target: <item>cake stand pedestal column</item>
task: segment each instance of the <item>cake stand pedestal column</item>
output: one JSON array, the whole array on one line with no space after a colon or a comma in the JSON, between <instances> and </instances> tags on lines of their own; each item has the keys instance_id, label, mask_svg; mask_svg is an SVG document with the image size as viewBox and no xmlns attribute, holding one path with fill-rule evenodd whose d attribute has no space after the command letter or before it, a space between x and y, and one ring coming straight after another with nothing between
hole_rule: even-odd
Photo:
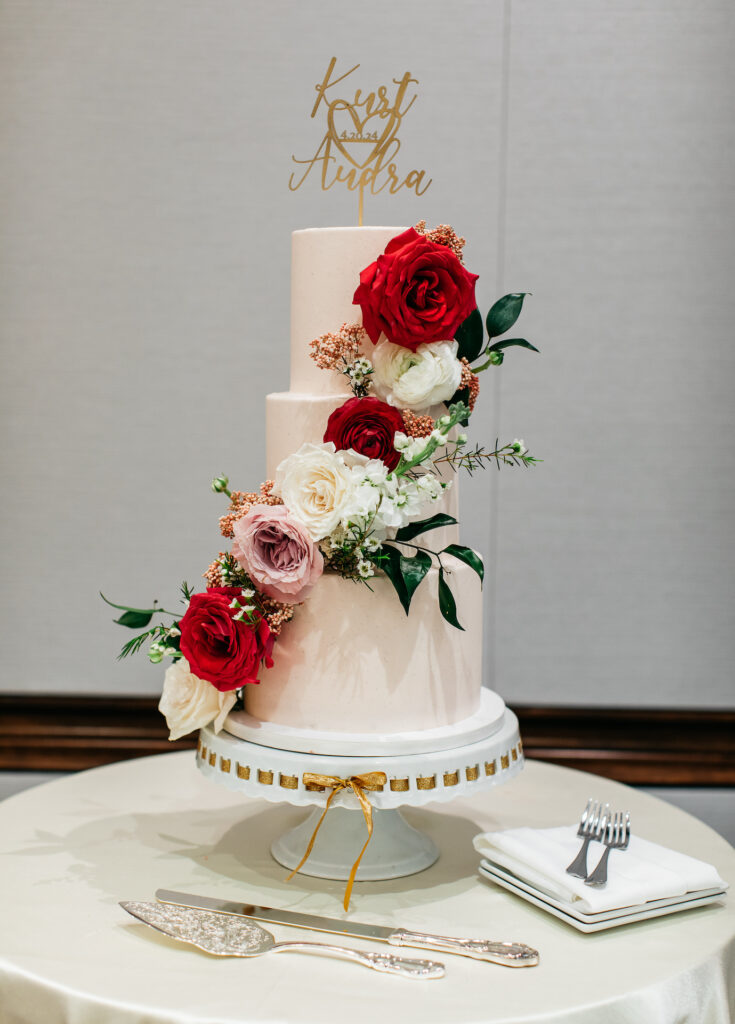
<instances>
[{"instance_id":1,"label":"cake stand pedestal column","mask_svg":"<svg viewBox=\"0 0 735 1024\"><path fill-rule=\"evenodd\" d=\"M373 833L360 863L358 878L364 881L384 880L410 875L430 867L439 858L439 850L430 838L412 827L398 810L377 810L373 809ZM311 854L300 870L301 874L322 878L346 881L367 837L366 823L362 810L336 806L328 811L317 834ZM300 862L322 814L322 808L314 808L304 821L275 840L271 846L271 853L275 860L290 870L294 870Z\"/></svg>"}]
</instances>

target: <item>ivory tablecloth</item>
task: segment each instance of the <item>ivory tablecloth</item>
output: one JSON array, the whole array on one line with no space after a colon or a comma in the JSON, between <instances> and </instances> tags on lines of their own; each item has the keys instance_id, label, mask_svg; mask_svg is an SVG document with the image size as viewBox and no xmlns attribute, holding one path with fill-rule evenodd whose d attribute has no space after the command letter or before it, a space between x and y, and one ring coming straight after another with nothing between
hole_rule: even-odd
<instances>
[{"instance_id":1,"label":"ivory tablecloth","mask_svg":"<svg viewBox=\"0 0 735 1024\"><path fill-rule=\"evenodd\" d=\"M159 886L340 916L343 884L299 876L286 885L285 872L268 854L271 839L305 815L303 809L244 800L200 776L186 751L120 763L51 782L0 803L0 1023L5 1024L221 1024L240 1021L256 1024L494 1024L531 1021L557 1024L725 1024L735 1017L735 910L732 896L713 906L586 936L479 877L472 838L477 832L526 824L542 827L574 820L590 794L630 811L638 834L714 863L724 879L735 883L735 849L704 824L663 802L600 778L532 761L508 786L432 809L406 810L407 819L430 834L442 852L433 868L402 880L356 884L351 915L356 919L404 925L428 931L523 941L541 950L540 967L517 971L444 954L448 975L440 981L414 982L375 973L348 963L292 954L247 960L215 958L176 943L131 920L118 906L118 899L149 899ZM277 938L325 937L272 925ZM348 940L363 948L383 948L367 942Z\"/></svg>"}]
</instances>

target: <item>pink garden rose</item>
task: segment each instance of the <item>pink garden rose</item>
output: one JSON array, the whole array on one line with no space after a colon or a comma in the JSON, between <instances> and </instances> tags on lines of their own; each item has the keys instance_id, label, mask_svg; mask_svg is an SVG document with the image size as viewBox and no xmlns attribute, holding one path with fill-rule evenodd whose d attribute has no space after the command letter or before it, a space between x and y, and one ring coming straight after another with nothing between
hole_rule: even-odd
<instances>
[{"instance_id":1,"label":"pink garden rose","mask_svg":"<svg viewBox=\"0 0 735 1024\"><path fill-rule=\"evenodd\" d=\"M285 505L254 505L246 515L234 523L233 530L234 539L232 555L251 578L259 590L268 596L283 603L294 604L302 602L323 572L323 557L304 524L290 513Z\"/></svg>"}]
</instances>

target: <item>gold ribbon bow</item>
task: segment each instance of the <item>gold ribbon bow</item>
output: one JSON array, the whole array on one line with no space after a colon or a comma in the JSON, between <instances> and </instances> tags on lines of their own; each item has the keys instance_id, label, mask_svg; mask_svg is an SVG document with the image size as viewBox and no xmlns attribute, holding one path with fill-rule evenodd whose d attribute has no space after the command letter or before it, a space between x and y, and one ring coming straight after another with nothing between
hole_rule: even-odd
<instances>
[{"instance_id":1,"label":"gold ribbon bow","mask_svg":"<svg viewBox=\"0 0 735 1024\"><path fill-rule=\"evenodd\" d=\"M351 870L345 892L343 905L345 910L348 910L352 889L360 862L371 838L373 830L373 809L365 791L379 791L387 782L387 775L379 770L345 778L307 772L303 776L304 785L317 786L332 789L323 812L315 828L303 857L297 866L288 876L287 882L298 872L311 854L317 835L334 797L340 790L351 789L360 803L365 820L368 834L365 842Z\"/></svg>"}]
</instances>

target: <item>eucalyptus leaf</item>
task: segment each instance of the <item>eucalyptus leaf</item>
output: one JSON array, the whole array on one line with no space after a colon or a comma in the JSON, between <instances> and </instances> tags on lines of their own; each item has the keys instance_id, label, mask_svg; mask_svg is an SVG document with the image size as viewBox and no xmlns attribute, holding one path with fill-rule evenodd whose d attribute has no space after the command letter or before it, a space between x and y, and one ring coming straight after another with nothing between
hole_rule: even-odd
<instances>
[{"instance_id":1,"label":"eucalyptus leaf","mask_svg":"<svg viewBox=\"0 0 735 1024\"><path fill-rule=\"evenodd\" d=\"M457 359L465 358L470 362L474 361L479 355L483 347L484 335L482 316L476 307L460 325L455 334L455 339L458 343Z\"/></svg>"},{"instance_id":2,"label":"eucalyptus leaf","mask_svg":"<svg viewBox=\"0 0 735 1024\"><path fill-rule=\"evenodd\" d=\"M503 334L513 326L520 314L525 296L530 293L510 293L495 302L487 314L486 325L489 338L493 338Z\"/></svg>"},{"instance_id":3,"label":"eucalyptus leaf","mask_svg":"<svg viewBox=\"0 0 735 1024\"><path fill-rule=\"evenodd\" d=\"M440 527L457 524L457 519L444 513L438 513L428 519L411 523L399 529L396 534L395 541L408 541L421 534Z\"/></svg>"},{"instance_id":4,"label":"eucalyptus leaf","mask_svg":"<svg viewBox=\"0 0 735 1024\"><path fill-rule=\"evenodd\" d=\"M113 620L118 624L125 626L132 629L138 629L146 627L150 622L154 611L131 610L126 611L120 618Z\"/></svg>"},{"instance_id":5,"label":"eucalyptus leaf","mask_svg":"<svg viewBox=\"0 0 735 1024\"><path fill-rule=\"evenodd\" d=\"M467 546L456 544L452 544L443 549L443 553L451 555L458 559L473 569L477 574L482 582L484 579L484 566L482 558L480 554Z\"/></svg>"},{"instance_id":6,"label":"eucalyptus leaf","mask_svg":"<svg viewBox=\"0 0 735 1024\"><path fill-rule=\"evenodd\" d=\"M513 346L519 346L536 352L540 351L536 347L526 340L519 338L500 340L489 346L487 350L488 352L497 351Z\"/></svg>"},{"instance_id":7,"label":"eucalyptus leaf","mask_svg":"<svg viewBox=\"0 0 735 1024\"><path fill-rule=\"evenodd\" d=\"M440 610L444 619L456 628L463 631L463 628L458 621L456 611L456 603L451 590L445 578L444 570L440 568L439 575L438 591Z\"/></svg>"}]
</instances>

